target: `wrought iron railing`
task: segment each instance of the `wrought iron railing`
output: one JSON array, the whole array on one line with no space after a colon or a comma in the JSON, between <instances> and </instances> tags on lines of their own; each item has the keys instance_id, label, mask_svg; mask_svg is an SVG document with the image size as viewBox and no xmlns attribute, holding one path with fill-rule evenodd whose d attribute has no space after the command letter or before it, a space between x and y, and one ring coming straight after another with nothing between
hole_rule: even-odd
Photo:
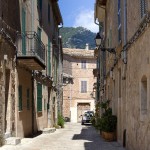
<instances>
[{"instance_id":1,"label":"wrought iron railing","mask_svg":"<svg viewBox=\"0 0 150 150\"><path fill-rule=\"evenodd\" d=\"M17 56L20 57L18 56L30 57L34 56L38 58L44 65L45 63L45 47L43 43L40 39L36 32L34 32L30 31L32 32L27 32L24 34L19 35L18 38L18 47Z\"/></svg>"}]
</instances>

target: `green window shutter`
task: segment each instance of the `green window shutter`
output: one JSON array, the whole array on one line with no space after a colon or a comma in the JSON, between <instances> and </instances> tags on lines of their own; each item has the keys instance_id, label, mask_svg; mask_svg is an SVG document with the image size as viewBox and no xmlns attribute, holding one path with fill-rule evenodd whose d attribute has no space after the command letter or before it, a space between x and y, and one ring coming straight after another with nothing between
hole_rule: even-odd
<instances>
[{"instance_id":1,"label":"green window shutter","mask_svg":"<svg viewBox=\"0 0 150 150\"><path fill-rule=\"evenodd\" d=\"M42 0L37 0L37 7L38 7L41 12L42 10Z\"/></svg>"},{"instance_id":2,"label":"green window shutter","mask_svg":"<svg viewBox=\"0 0 150 150\"><path fill-rule=\"evenodd\" d=\"M18 104L19 102L19 111L23 110L22 109L22 86L20 85L19 84L18 93L19 99L18 97L19 101Z\"/></svg>"},{"instance_id":3,"label":"green window shutter","mask_svg":"<svg viewBox=\"0 0 150 150\"><path fill-rule=\"evenodd\" d=\"M37 30L37 34L40 41L41 39L41 28L38 27Z\"/></svg>"},{"instance_id":4,"label":"green window shutter","mask_svg":"<svg viewBox=\"0 0 150 150\"><path fill-rule=\"evenodd\" d=\"M30 91L31 90L27 89L27 109L30 110Z\"/></svg>"},{"instance_id":5,"label":"green window shutter","mask_svg":"<svg viewBox=\"0 0 150 150\"><path fill-rule=\"evenodd\" d=\"M37 110L38 112L42 111L42 86L39 82L37 85Z\"/></svg>"},{"instance_id":6,"label":"green window shutter","mask_svg":"<svg viewBox=\"0 0 150 150\"><path fill-rule=\"evenodd\" d=\"M22 8L22 54L25 55L26 55L26 39L25 35L26 31L26 13L24 8Z\"/></svg>"},{"instance_id":7,"label":"green window shutter","mask_svg":"<svg viewBox=\"0 0 150 150\"><path fill-rule=\"evenodd\" d=\"M50 4L48 4L48 22L50 22Z\"/></svg>"},{"instance_id":8,"label":"green window shutter","mask_svg":"<svg viewBox=\"0 0 150 150\"><path fill-rule=\"evenodd\" d=\"M51 47L50 43L50 39L48 37L48 75L51 75L51 58L50 47Z\"/></svg>"}]
</instances>

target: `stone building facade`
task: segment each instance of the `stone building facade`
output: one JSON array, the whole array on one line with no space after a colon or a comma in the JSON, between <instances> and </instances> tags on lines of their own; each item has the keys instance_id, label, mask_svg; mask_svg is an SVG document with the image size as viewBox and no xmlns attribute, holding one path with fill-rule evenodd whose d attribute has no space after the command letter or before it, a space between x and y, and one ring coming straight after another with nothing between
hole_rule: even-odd
<instances>
[{"instance_id":1,"label":"stone building facade","mask_svg":"<svg viewBox=\"0 0 150 150\"><path fill-rule=\"evenodd\" d=\"M48 127L52 127L57 124L58 100L58 90L55 86L60 79L61 74L58 70L62 70L62 52L61 39L59 36L59 29L63 23L59 7L56 0L36 0L22 1L24 0L5 1L1 0L0 3L0 100L0 134L1 144L3 144L4 138L15 137L28 137Z\"/></svg>"},{"instance_id":2,"label":"stone building facade","mask_svg":"<svg viewBox=\"0 0 150 150\"><path fill-rule=\"evenodd\" d=\"M150 130L149 126L150 114L149 103L150 105L149 96L150 98L149 85L149 78L150 74L149 65L149 44L148 40L150 35L150 30L149 26L150 20L150 2L147 0L132 0L134 1L126 0L96 0L95 19L99 23L103 22L104 37L103 40L104 48L115 48L116 53L114 54L107 52L109 51L102 52L100 46L98 49L99 53L104 53L103 58L106 63L100 63L101 67L104 67L105 73L100 76L105 82L100 83L104 86L102 97L100 97L101 102L105 98L110 99L113 112L117 116L118 120L117 127L117 140L128 150L146 150L150 149ZM105 12L102 18L101 13L102 8ZM99 93L101 90L99 88ZM101 69L100 72L101 75Z\"/></svg>"},{"instance_id":3,"label":"stone building facade","mask_svg":"<svg viewBox=\"0 0 150 150\"><path fill-rule=\"evenodd\" d=\"M81 116L85 111L89 110L94 111L95 109L95 99L93 91L93 85L96 80L93 76L93 71L96 67L96 60L94 57L94 50L76 49L63 48L63 74L65 81L64 82L65 84L67 80L67 83L63 88L63 116L71 119L71 122L80 122L81 120Z\"/></svg>"}]
</instances>

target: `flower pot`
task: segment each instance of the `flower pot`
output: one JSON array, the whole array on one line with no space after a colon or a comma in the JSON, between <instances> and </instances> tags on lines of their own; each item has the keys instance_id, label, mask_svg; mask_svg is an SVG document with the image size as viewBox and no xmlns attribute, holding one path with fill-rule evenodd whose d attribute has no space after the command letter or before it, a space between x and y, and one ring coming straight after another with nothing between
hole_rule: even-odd
<instances>
[{"instance_id":1,"label":"flower pot","mask_svg":"<svg viewBox=\"0 0 150 150\"><path fill-rule=\"evenodd\" d=\"M116 136L116 133L114 132L108 132L102 131L102 134L101 134L103 138L107 141L114 141Z\"/></svg>"}]
</instances>

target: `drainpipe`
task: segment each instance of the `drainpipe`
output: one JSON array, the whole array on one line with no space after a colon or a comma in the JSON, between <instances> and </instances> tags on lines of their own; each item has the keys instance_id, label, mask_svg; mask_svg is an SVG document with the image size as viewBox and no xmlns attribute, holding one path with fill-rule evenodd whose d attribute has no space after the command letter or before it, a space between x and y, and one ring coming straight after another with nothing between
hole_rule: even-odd
<instances>
[{"instance_id":1,"label":"drainpipe","mask_svg":"<svg viewBox=\"0 0 150 150\"><path fill-rule=\"evenodd\" d=\"M32 85L32 137L34 134L34 71L32 71L32 75L31 79Z\"/></svg>"},{"instance_id":2,"label":"drainpipe","mask_svg":"<svg viewBox=\"0 0 150 150\"><path fill-rule=\"evenodd\" d=\"M58 94L57 99L58 97L57 101L58 107L57 106L58 110L58 114L59 113L63 112L61 110L63 109L60 109L61 103L60 99L61 97L61 91L62 93L60 85L62 85L61 75L62 73L61 56L61 44L60 46L61 42L60 29L63 28L63 24L62 23L60 27L58 27L58 40L59 44L58 42L59 46L59 55L58 62L59 60L58 64L59 62L58 66L59 64L58 69L58 86L59 84L58 89Z\"/></svg>"},{"instance_id":3,"label":"drainpipe","mask_svg":"<svg viewBox=\"0 0 150 150\"><path fill-rule=\"evenodd\" d=\"M32 137L34 134L34 110L35 112L34 107L34 72L32 69L32 75L31 79L32 85ZM31 0L31 30L33 33L34 29L34 0ZM32 45L31 46L33 50L34 48L34 40L32 40Z\"/></svg>"},{"instance_id":4,"label":"drainpipe","mask_svg":"<svg viewBox=\"0 0 150 150\"><path fill-rule=\"evenodd\" d=\"M32 0L31 3L31 31L34 31L34 0Z\"/></svg>"},{"instance_id":5,"label":"drainpipe","mask_svg":"<svg viewBox=\"0 0 150 150\"><path fill-rule=\"evenodd\" d=\"M127 0L124 0L124 45L126 45L127 41ZM123 64L124 62L123 68L123 72L122 79L125 79L126 75L125 77L126 70L127 64L126 66L127 62L127 50L125 49L123 49Z\"/></svg>"},{"instance_id":6,"label":"drainpipe","mask_svg":"<svg viewBox=\"0 0 150 150\"><path fill-rule=\"evenodd\" d=\"M126 45L127 41L127 0L124 0L124 45ZM125 49L123 55L123 57L124 55L123 60L126 65L127 61L127 52Z\"/></svg>"}]
</instances>

